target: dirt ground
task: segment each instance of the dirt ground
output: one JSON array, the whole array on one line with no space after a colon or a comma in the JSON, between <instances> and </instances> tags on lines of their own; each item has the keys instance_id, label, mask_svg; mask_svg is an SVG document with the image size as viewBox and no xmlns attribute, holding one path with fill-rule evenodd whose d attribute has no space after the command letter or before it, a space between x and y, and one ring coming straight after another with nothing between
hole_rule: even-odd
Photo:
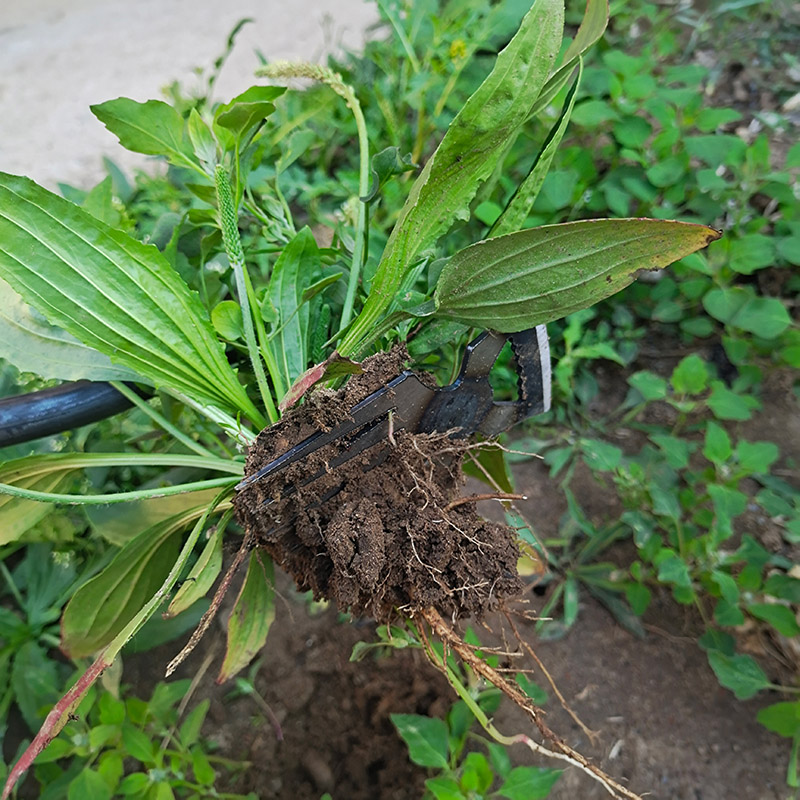
<instances>
[{"instance_id":1,"label":"dirt ground","mask_svg":"<svg viewBox=\"0 0 800 800\"><path fill-rule=\"evenodd\" d=\"M530 623L520 629L547 667L570 706L599 739L593 746L552 696L546 706L548 725L570 744L637 793L658 800L784 800L789 796L784 781L789 744L755 722L757 710L781 698L769 693L743 703L719 685L695 639L702 630L699 620L665 593L656 597L644 620L648 633L642 641L622 629L606 610L583 594L577 623L564 639L539 642ZM197 695L213 700L204 732L227 757L248 759L253 765L244 775L230 777L230 789L255 792L262 800L291 796L300 800L317 800L326 791L336 800L419 800L428 773L408 762L406 749L390 723L391 712L443 716L456 697L418 650L395 651L388 657L348 661L354 642L375 640L374 622L345 622L332 607L322 611L296 592L286 576L281 576L278 588L281 599L255 684L279 721L283 739L279 741L269 720L250 699L225 700L229 687L214 687L212 666ZM517 488L528 495L527 512L543 536L553 535L567 506L540 461L517 466ZM549 796L555 800L598 800L608 797L604 789L574 768L568 768ZM178 646L126 660L124 680L144 696L158 677L151 667L160 657L165 664ZM586 472L577 473L575 489L585 509L596 522L614 510L607 491ZM505 734L535 731L518 709L504 702L494 720ZM544 759L533 760L525 747L510 751L515 764L551 765ZM201 651L183 666L181 676L191 676L204 657ZM221 629L203 646L216 648L219 662L224 641ZM528 590L533 609L540 608L545 599ZM500 621L489 616L488 625L496 630Z\"/></svg>"}]
</instances>

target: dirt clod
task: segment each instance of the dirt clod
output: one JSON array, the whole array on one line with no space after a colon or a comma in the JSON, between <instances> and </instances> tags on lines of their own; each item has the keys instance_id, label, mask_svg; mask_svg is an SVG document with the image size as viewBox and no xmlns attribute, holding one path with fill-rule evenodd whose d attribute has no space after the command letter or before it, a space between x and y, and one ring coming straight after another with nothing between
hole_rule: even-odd
<instances>
[{"instance_id":1,"label":"dirt clod","mask_svg":"<svg viewBox=\"0 0 800 800\"><path fill-rule=\"evenodd\" d=\"M294 579L301 590L307 590L359 615L386 622L396 614L432 605L448 618L484 614L498 599L518 594L522 586L515 567L519 555L513 532L503 525L488 522L478 515L473 502L446 508L459 495L463 480L459 464L470 443L440 434L413 434L401 431L333 470L328 465L343 445L332 444L270 479L252 484L235 498L239 521ZM353 377L339 393L317 393L304 405L287 413L279 423L261 432L248 454L245 474L251 474L315 431L329 429L344 419L352 406L398 374L407 355L399 348L364 361L364 373ZM317 472L321 476L304 485Z\"/></svg>"}]
</instances>

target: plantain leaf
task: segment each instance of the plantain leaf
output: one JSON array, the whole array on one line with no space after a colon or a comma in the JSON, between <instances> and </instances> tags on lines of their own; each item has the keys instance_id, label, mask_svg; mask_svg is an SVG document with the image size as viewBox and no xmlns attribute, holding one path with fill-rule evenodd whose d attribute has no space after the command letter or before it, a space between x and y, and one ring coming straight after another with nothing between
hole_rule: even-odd
<instances>
[{"instance_id":1,"label":"plantain leaf","mask_svg":"<svg viewBox=\"0 0 800 800\"><path fill-rule=\"evenodd\" d=\"M199 299L155 247L145 245L122 232L109 227L81 209L24 178L0 173L0 275L40 313L87 345L109 356L113 362L133 370L160 387L178 391L200 404L257 414L227 361Z\"/></svg>"},{"instance_id":2,"label":"plantain leaf","mask_svg":"<svg viewBox=\"0 0 800 800\"><path fill-rule=\"evenodd\" d=\"M222 559L223 525L217 525L211 534L204 548L186 579L174 596L164 616L168 618L176 616L193 605L197 600L205 596L215 581L222 567Z\"/></svg>"},{"instance_id":3,"label":"plantain leaf","mask_svg":"<svg viewBox=\"0 0 800 800\"><path fill-rule=\"evenodd\" d=\"M54 510L54 505L5 494L0 494L0 545L4 545L18 540L27 532ZM16 481L16 485L22 488L48 492L61 492L67 489L73 481L76 469L69 469L57 472L26 476ZM7 482L10 470L4 465L0 470L0 483Z\"/></svg>"},{"instance_id":4,"label":"plantain leaf","mask_svg":"<svg viewBox=\"0 0 800 800\"><path fill-rule=\"evenodd\" d=\"M539 227L479 242L456 253L442 271L434 297L438 315L462 323L506 333L519 331L566 316L615 293L633 281L638 271L659 269L703 247L721 235L718 231L697 224L647 219L617 219L613 220L591 220Z\"/></svg>"},{"instance_id":5,"label":"plantain leaf","mask_svg":"<svg viewBox=\"0 0 800 800\"><path fill-rule=\"evenodd\" d=\"M552 161L569 123L583 71L582 59L579 63L579 72L573 85L565 100L561 115L551 130L524 181L519 185L504 211L492 227L490 236L495 237L521 229L540 191Z\"/></svg>"},{"instance_id":6,"label":"plantain leaf","mask_svg":"<svg viewBox=\"0 0 800 800\"><path fill-rule=\"evenodd\" d=\"M122 548L106 569L79 588L66 607L62 620L62 650L72 658L87 657L108 644L143 607L164 582L178 555L180 544L179 531L204 514L204 507L177 514L159 522L143 531Z\"/></svg>"},{"instance_id":7,"label":"plantain leaf","mask_svg":"<svg viewBox=\"0 0 800 800\"><path fill-rule=\"evenodd\" d=\"M111 380L144 382L142 377L129 368L112 364L109 357L85 345L63 330L49 324L39 313L34 310L4 281L0 279L0 294L3 298L0 308L0 324L3 328L3 334L0 338L0 357L17 367L20 371L32 372L46 379L107 381Z\"/></svg>"},{"instance_id":8,"label":"plantain leaf","mask_svg":"<svg viewBox=\"0 0 800 800\"><path fill-rule=\"evenodd\" d=\"M135 500L122 504L84 506L84 511L95 533L116 547L122 547L142 531L178 513L196 509L205 509L218 493L216 488L189 493Z\"/></svg>"},{"instance_id":9,"label":"plantain leaf","mask_svg":"<svg viewBox=\"0 0 800 800\"><path fill-rule=\"evenodd\" d=\"M222 683L232 677L248 664L265 643L270 627L275 616L274 597L274 572L272 560L264 549L255 549L251 555L246 576L229 619L226 654L216 683Z\"/></svg>"},{"instance_id":10,"label":"plantain leaf","mask_svg":"<svg viewBox=\"0 0 800 800\"><path fill-rule=\"evenodd\" d=\"M469 205L481 183L492 174L508 143L528 118L554 63L562 39L564 11L564 0L537 0L523 20L517 33L498 57L491 73L466 103L451 124L437 149L414 184L387 243L364 308L337 348L342 355L349 356L355 351L393 301L405 277L421 250L429 245L457 219L467 218Z\"/></svg>"},{"instance_id":11,"label":"plantain leaf","mask_svg":"<svg viewBox=\"0 0 800 800\"><path fill-rule=\"evenodd\" d=\"M291 386L306 369L308 362L308 345L309 307L303 300L304 289L313 284L320 270L320 260L319 249L307 225L285 246L273 268L267 295L280 316L278 332L274 335L274 350L278 355L286 386Z\"/></svg>"}]
</instances>

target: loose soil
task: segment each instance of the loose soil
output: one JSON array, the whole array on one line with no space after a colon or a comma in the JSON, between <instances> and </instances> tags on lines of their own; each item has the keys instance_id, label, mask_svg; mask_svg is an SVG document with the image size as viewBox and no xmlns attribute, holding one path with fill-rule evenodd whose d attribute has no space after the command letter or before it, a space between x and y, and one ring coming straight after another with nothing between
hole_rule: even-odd
<instances>
[{"instance_id":1,"label":"loose soil","mask_svg":"<svg viewBox=\"0 0 800 800\"><path fill-rule=\"evenodd\" d=\"M474 503L451 504L459 496L463 480L459 464L470 443L441 434L417 434L400 431L335 468L329 463L342 449L341 441L331 444L267 480L257 482L240 492L235 500L239 520L255 542L268 550L278 564L294 577L300 590L311 590L316 598L332 601L341 609L385 622L402 612L433 606L447 618L482 617L498 600L518 594L522 587L516 568L519 552L514 531L502 524L489 522L478 514ZM407 354L403 348L366 359L363 373L353 377L339 393L317 393L310 401L286 414L281 422L262 432L248 453L245 475L251 475L314 432L330 429L348 417L350 408L400 373ZM310 475L320 477L304 485Z\"/></svg>"}]
</instances>

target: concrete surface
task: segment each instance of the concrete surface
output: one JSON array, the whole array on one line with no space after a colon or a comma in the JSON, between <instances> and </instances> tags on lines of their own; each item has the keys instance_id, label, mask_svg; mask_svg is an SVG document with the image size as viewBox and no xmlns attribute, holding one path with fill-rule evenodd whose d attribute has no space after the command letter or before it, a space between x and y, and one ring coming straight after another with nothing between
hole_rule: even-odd
<instances>
[{"instance_id":1,"label":"concrete surface","mask_svg":"<svg viewBox=\"0 0 800 800\"><path fill-rule=\"evenodd\" d=\"M364 40L364 32L377 17L374 5L359 0L77 0L0 0L0 170L29 176L51 189L61 180L87 189L103 177L102 156L107 155L128 169L144 164L146 158L126 152L89 110L89 105L125 95L141 101L161 97L161 89L176 79L189 88L203 85L195 70L209 68L224 48L228 33L240 18L251 17L255 20L240 32L236 49L222 71L214 96L225 100L251 86L258 48L269 60L286 59L320 60L325 53L343 47L356 50Z\"/></svg>"}]
</instances>

